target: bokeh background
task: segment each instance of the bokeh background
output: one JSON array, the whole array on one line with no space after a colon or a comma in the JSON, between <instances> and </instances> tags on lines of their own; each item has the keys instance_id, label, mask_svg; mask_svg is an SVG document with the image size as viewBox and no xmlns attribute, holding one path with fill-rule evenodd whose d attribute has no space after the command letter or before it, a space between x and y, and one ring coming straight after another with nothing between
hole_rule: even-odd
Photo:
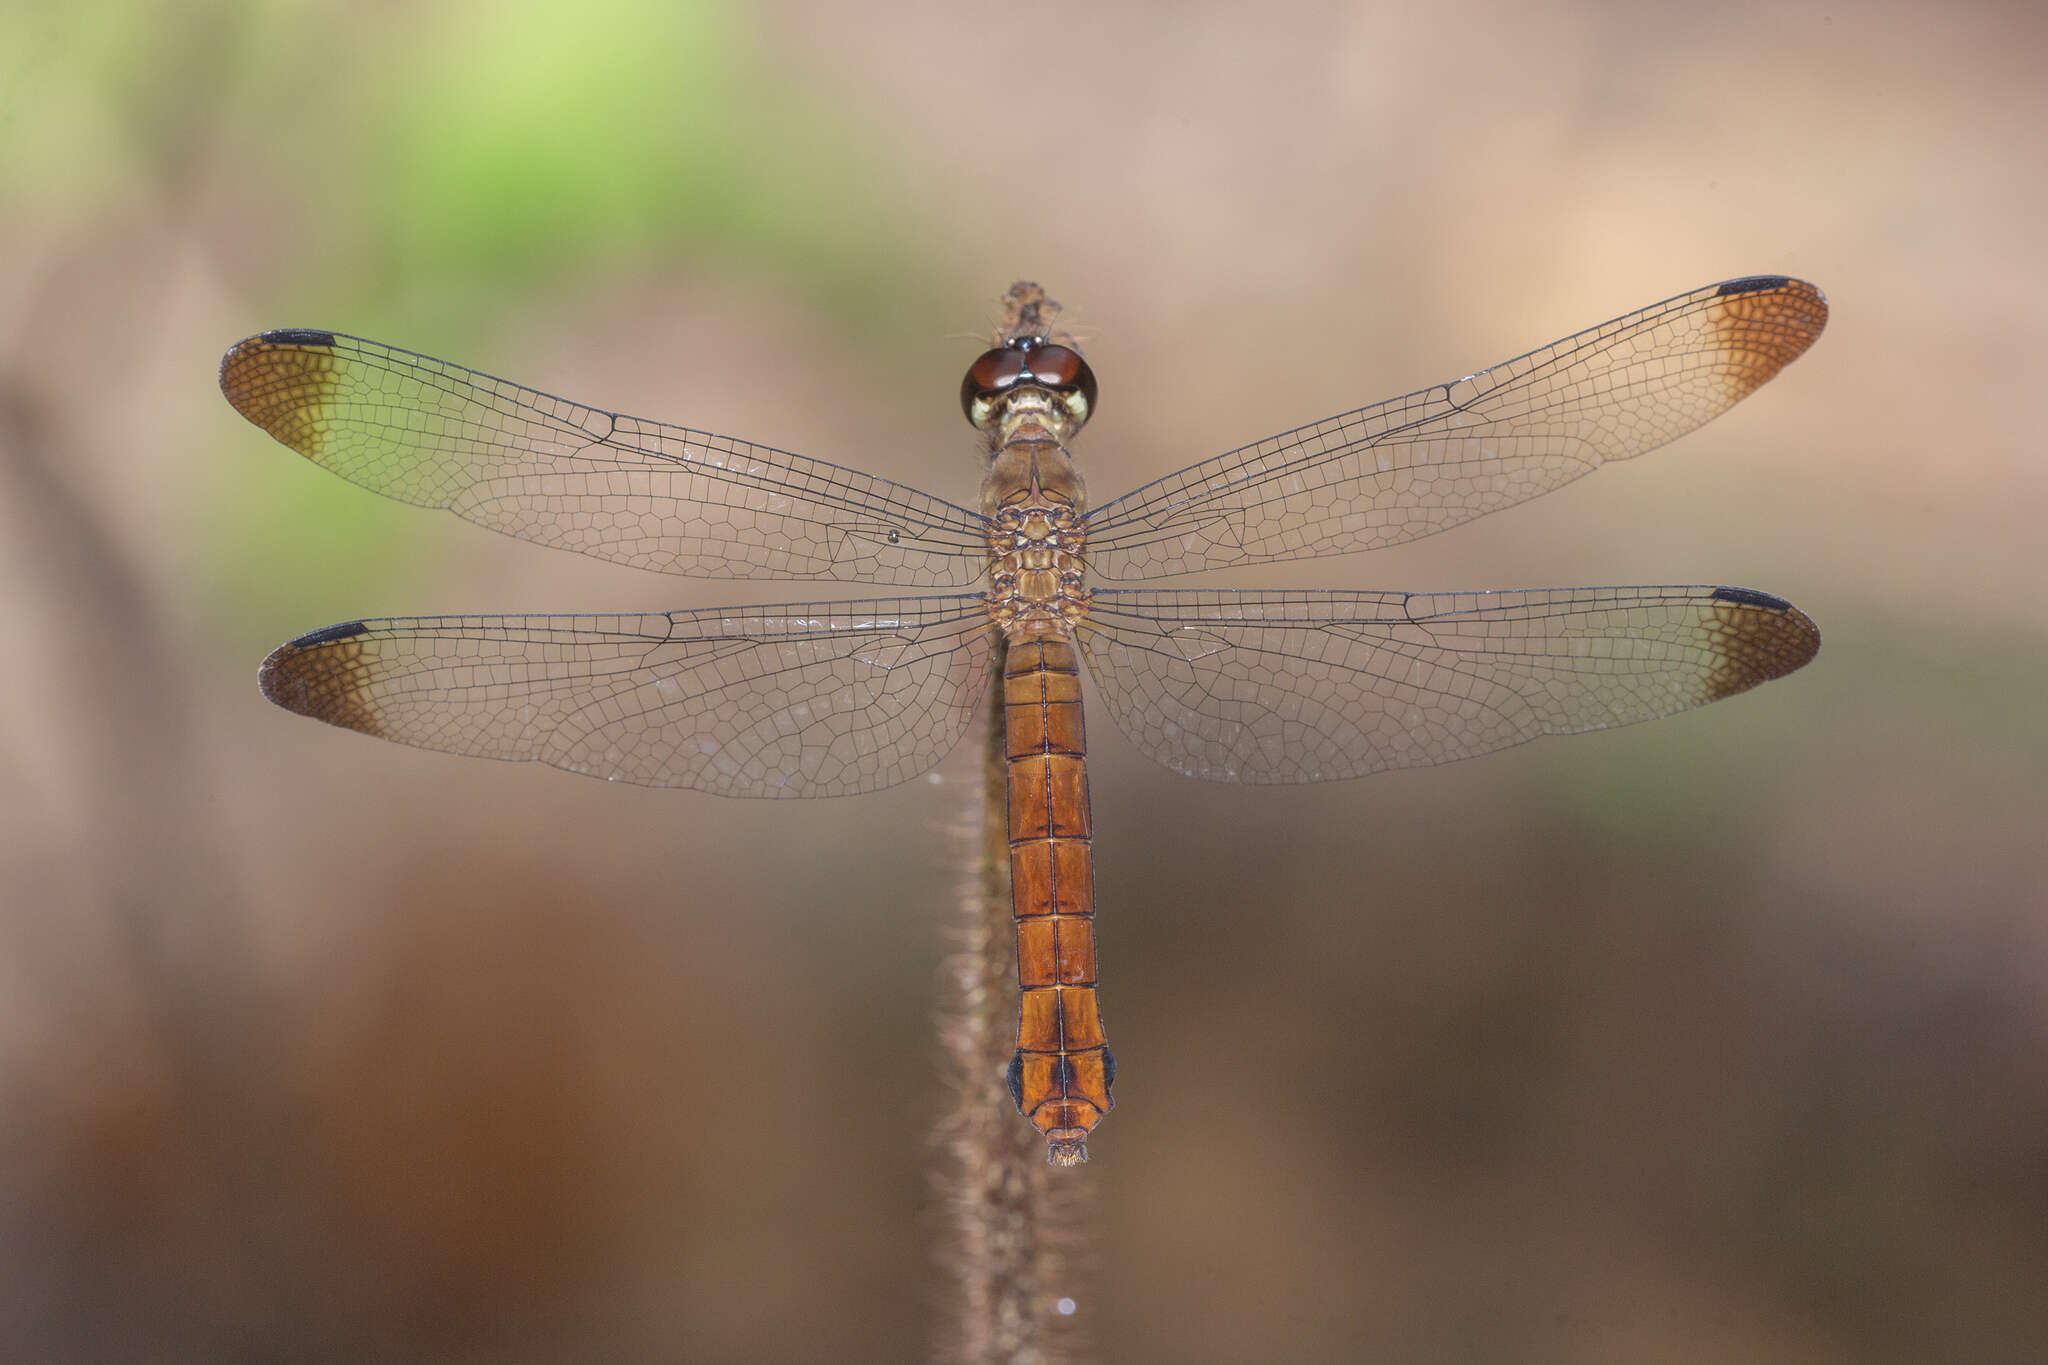
<instances>
[{"instance_id":1,"label":"bokeh background","mask_svg":"<svg viewBox=\"0 0 2048 1365\"><path fill-rule=\"evenodd\" d=\"M1241 790L1177 779L1093 725L1106 1010L1125 1079L1082 1181L1093 1247L1067 1287L1102 1358L1127 1361L2032 1362L2048 1338L2048 541L2045 17L2031 4L1033 4L82 3L0 7L0 1355L11 1360L907 1361L926 1354L947 1311L926 1131L945 1103L931 1021L975 788L972 753L887 794L795 806L649 791L380 745L270 709L253 682L263 652L302 630L371 613L661 609L830 593L661 578L529 546L361 492L277 447L219 400L217 356L256 329L319 325L378 337L606 406L747 436L969 499L978 475L955 386L1012 278L1044 280L1087 343L1105 397L1082 447L1099 498L1275 430L1470 371L1681 290L1742 273L1797 273L1829 291L1834 321L1810 355L1704 432L1526 507L1408 547L1235 582L1428 588L1725 581L1786 594L1822 623L1824 652L1792 680L1672 721L1347 785Z\"/></svg>"}]
</instances>

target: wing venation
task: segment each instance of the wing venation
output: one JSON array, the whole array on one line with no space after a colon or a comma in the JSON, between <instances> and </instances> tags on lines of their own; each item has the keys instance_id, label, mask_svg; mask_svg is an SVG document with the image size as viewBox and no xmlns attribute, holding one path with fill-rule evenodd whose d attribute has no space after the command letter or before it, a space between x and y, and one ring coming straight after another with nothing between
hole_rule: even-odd
<instances>
[{"instance_id":1,"label":"wing venation","mask_svg":"<svg viewBox=\"0 0 2048 1365\"><path fill-rule=\"evenodd\" d=\"M981 520L968 510L885 479L736 439L588 407L456 365L359 338L311 329L284 329L252 336L226 353L219 378L224 395L249 420L307 458L368 489L417 505L446 508L477 524L537 543L667 572L719 578L822 578L928 588L971 587L987 565Z\"/></svg>"},{"instance_id":2,"label":"wing venation","mask_svg":"<svg viewBox=\"0 0 2048 1365\"><path fill-rule=\"evenodd\" d=\"M1481 372L1284 433L1182 470L1092 511L1088 519L1088 568L1104 581L1140 580L1261 562L1362 551L1415 539L1543 494L1608 463L1647 452L1707 422L1764 383L1809 346L1825 325L1828 305L1814 285L1782 277L1755 277L1699 289L1630 314Z\"/></svg>"},{"instance_id":3,"label":"wing venation","mask_svg":"<svg viewBox=\"0 0 2048 1365\"><path fill-rule=\"evenodd\" d=\"M1677 586L1416 594L1394 592L1098 591L1077 635L1104 707L1132 744L1170 769L1203 779L1252 783L1303 783L1352 778L1387 769L1447 763L1549 735L1631 724L1709 703L1793 671L1815 657L1820 637L1810 618L1781 599L1747 589Z\"/></svg>"},{"instance_id":4,"label":"wing venation","mask_svg":"<svg viewBox=\"0 0 2048 1365\"><path fill-rule=\"evenodd\" d=\"M875 790L913 778L939 762L971 725L987 692L994 630L981 597L960 596L617 615L428 617L358 621L301 636L266 658L259 677L266 698L296 713L403 743L465 755L538 762L607 779L746 797L826 797Z\"/></svg>"}]
</instances>

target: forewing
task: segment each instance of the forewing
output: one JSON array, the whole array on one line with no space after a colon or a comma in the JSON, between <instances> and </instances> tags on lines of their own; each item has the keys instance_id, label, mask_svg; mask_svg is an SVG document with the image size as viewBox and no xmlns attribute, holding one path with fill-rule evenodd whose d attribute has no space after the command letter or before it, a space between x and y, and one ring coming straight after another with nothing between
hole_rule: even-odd
<instances>
[{"instance_id":1,"label":"forewing","mask_svg":"<svg viewBox=\"0 0 2048 1365\"><path fill-rule=\"evenodd\" d=\"M836 796L875 790L912 778L938 763L973 722L987 689L994 630L980 597L966 596L605 616L477 616L367 620L316 631L278 648L262 665L260 680L266 698L299 714L411 745L467 755L538 762L612 780L746 797Z\"/></svg>"},{"instance_id":2,"label":"forewing","mask_svg":"<svg viewBox=\"0 0 2048 1365\"><path fill-rule=\"evenodd\" d=\"M1209 780L1254 783L1308 783L1468 758L1535 738L1634 723L1706 704L1791 672L1815 657L1820 635L1810 619L1782 599L1743 588L1678 586L1420 594L1359 592L1099 591L1077 634L1102 704L1133 745L1172 770Z\"/></svg>"},{"instance_id":3,"label":"forewing","mask_svg":"<svg viewBox=\"0 0 2048 1365\"><path fill-rule=\"evenodd\" d=\"M666 572L724 578L824 578L918 587L970 587L988 561L979 518L965 509L887 480L747 442L584 406L439 360L353 337L320 331L270 331L238 343L223 359L219 380L225 396L249 420L316 463L368 489L417 505L446 508L471 521L534 542Z\"/></svg>"},{"instance_id":4,"label":"forewing","mask_svg":"<svg viewBox=\"0 0 2048 1365\"><path fill-rule=\"evenodd\" d=\"M1545 493L1607 462L1639 455L1700 426L1767 381L1811 344L1826 323L1827 303L1814 285L1782 277L1756 277L1714 285L1665 301L1463 379L1330 418L1192 466L1094 510L1088 520L1087 565L1102 580L1140 580L1285 558L1305 558L1377 548L1421 537Z\"/></svg>"}]
</instances>

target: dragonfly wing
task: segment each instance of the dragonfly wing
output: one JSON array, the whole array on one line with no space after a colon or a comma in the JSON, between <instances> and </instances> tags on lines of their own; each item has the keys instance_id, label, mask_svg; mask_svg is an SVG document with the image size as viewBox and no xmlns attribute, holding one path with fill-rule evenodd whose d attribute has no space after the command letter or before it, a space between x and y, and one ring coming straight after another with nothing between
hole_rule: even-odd
<instances>
[{"instance_id":1,"label":"dragonfly wing","mask_svg":"<svg viewBox=\"0 0 2048 1365\"><path fill-rule=\"evenodd\" d=\"M1759 277L1717 284L1665 301L1479 373L1284 433L1185 469L1094 510L1087 521L1090 573L1107 580L1139 580L1259 562L1361 551L1415 539L1542 494L1609 462L1649 451L1703 424L1764 383L1811 344L1825 325L1828 305L1814 285L1782 277Z\"/></svg>"},{"instance_id":2,"label":"dragonfly wing","mask_svg":"<svg viewBox=\"0 0 2048 1365\"><path fill-rule=\"evenodd\" d=\"M749 797L835 796L875 790L912 778L938 763L970 726L987 691L994 631L981 597L964 596L700 610L638 615L468 616L357 621L311 633L278 648L261 666L261 686L268 699L299 714L411 745L474 756L533 761L612 780Z\"/></svg>"},{"instance_id":3,"label":"dragonfly wing","mask_svg":"<svg viewBox=\"0 0 2048 1365\"><path fill-rule=\"evenodd\" d=\"M263 332L232 347L221 363L224 396L250 421L321 466L376 492L422 506L439 507L518 538L667 572L715 577L827 578L919 587L968 587L977 581L988 562L981 519L965 509L887 480L748 442L587 407L436 359L324 330Z\"/></svg>"},{"instance_id":4,"label":"dragonfly wing","mask_svg":"<svg viewBox=\"0 0 2048 1365\"><path fill-rule=\"evenodd\" d=\"M1419 594L1366 592L1098 591L1076 634L1103 702L1120 731L1142 752L1177 772L1209 780L1272 784L1317 782L1471 757L1537 737L1630 724L1706 704L1793 671L1815 657L1820 635L1810 619L1782 599L1748 589L1680 586Z\"/></svg>"}]
</instances>

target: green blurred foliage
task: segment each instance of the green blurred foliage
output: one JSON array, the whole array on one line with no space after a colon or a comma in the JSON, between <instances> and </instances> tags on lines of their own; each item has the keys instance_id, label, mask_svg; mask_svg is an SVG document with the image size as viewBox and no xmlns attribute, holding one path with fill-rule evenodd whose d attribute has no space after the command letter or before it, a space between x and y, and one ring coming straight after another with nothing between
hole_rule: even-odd
<instances>
[{"instance_id":1,"label":"green blurred foliage","mask_svg":"<svg viewBox=\"0 0 2048 1365\"><path fill-rule=\"evenodd\" d=\"M434 289L483 307L503 288L553 288L581 276L619 276L674 259L772 267L812 292L831 314L866 325L920 311L900 295L922 234L894 180L888 149L799 77L762 59L736 8L713 0L613 4L601 13L529 0L407 8L366 16L352 6L245 1L171 8L131 2L0 10L0 50L10 54L1 167L10 197L35 198L43 212L102 213L149 181L178 191L205 142L227 161L264 167L288 246L278 292L397 305L392 298Z\"/></svg>"},{"instance_id":2,"label":"green blurred foliage","mask_svg":"<svg viewBox=\"0 0 2048 1365\"><path fill-rule=\"evenodd\" d=\"M12 52L0 197L35 202L38 220L90 225L132 215L241 213L220 232L240 244L235 259L215 262L250 302L243 332L276 326L332 326L494 368L489 339L510 321L571 307L580 292L693 271L771 278L821 321L872 341L928 327L938 305L913 265L930 254L892 163L893 149L796 75L761 57L742 9L716 0L636 1L596 11L529 0L382 9L262 0L169 7L124 2L0 11L0 52ZM211 579L224 613L268 616L312 583L347 575L382 602L385 587L418 575L428 544L417 517L322 476L252 487L222 460L201 499L194 571Z\"/></svg>"}]
</instances>

